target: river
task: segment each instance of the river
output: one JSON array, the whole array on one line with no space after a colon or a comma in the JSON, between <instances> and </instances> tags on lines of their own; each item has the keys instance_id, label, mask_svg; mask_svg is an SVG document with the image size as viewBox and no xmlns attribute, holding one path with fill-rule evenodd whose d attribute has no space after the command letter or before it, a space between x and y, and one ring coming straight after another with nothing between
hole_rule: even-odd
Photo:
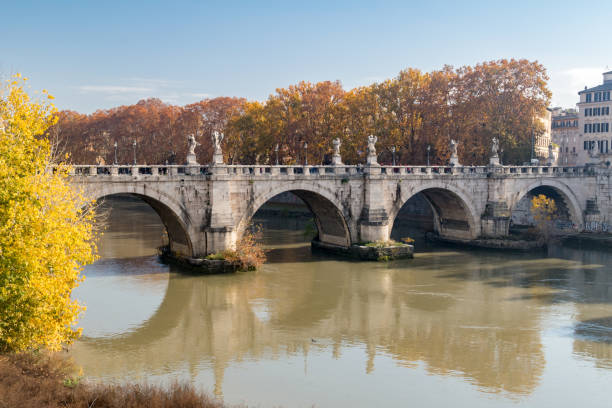
<instances>
[{"instance_id":1,"label":"river","mask_svg":"<svg viewBox=\"0 0 612 408\"><path fill-rule=\"evenodd\" d=\"M84 336L71 347L70 354L91 381L166 383L185 380L231 404L245 403L251 406L316 407L517 407L612 407L612 253L556 247L545 253L524 254L439 247L415 254L415 259L378 263L356 262L312 252L301 231L266 230L265 243L269 247L268 262L258 271L224 275L196 276L159 262L154 250L163 240L164 230L156 214L143 203L113 199L108 228L99 243L101 259L85 268L86 279L73 295L88 307L79 323Z\"/></svg>"}]
</instances>

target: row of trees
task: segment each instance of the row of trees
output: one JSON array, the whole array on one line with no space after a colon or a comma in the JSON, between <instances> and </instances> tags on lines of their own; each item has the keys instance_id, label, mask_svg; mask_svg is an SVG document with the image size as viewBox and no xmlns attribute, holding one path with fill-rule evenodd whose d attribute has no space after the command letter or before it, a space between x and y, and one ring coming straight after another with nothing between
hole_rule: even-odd
<instances>
[{"instance_id":1,"label":"row of trees","mask_svg":"<svg viewBox=\"0 0 612 408\"><path fill-rule=\"evenodd\" d=\"M394 78L378 83L345 91L339 82L300 83L279 89L264 102L225 97L210 99L182 107L165 104L156 99L145 100L131 106L124 106L87 115L66 111L60 113L59 121L51 132L70 152L75 163L112 163L114 159L114 142L118 144L117 152L119 164L133 162L135 140L138 163L181 163L185 161L187 147L186 136L192 132L201 144L196 151L200 163L208 163L212 155L210 135L213 130L225 132L224 153L227 163L275 163L277 146L283 164L302 162L306 153L309 163L325 163L329 158L334 137L342 140L342 153L345 163L364 163L367 135L378 135L379 162L391 162L392 148L396 149L396 162L403 164L417 164L426 162L428 145L432 163L445 163L450 155L449 143L452 138L460 143L458 150L461 161L466 164L483 164L487 163L493 137L499 138L504 163L520 163L529 159L533 138L544 131L542 123L535 119L543 114L550 99L545 68L540 63L524 60L499 60L454 69L451 65L428 73L413 69L403 70Z\"/></svg>"}]
</instances>

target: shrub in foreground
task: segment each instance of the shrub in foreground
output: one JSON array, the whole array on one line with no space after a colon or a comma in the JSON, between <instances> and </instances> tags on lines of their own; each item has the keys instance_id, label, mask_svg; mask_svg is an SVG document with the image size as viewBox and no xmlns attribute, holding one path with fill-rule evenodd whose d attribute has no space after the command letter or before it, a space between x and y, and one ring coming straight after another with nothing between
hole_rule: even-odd
<instances>
[{"instance_id":1,"label":"shrub in foreground","mask_svg":"<svg viewBox=\"0 0 612 408\"><path fill-rule=\"evenodd\" d=\"M121 385L115 384L99 385L84 383L74 376L74 368L67 360L56 355L34 354L7 354L0 356L0 407L14 407L27 408L52 407L83 408L87 407L106 408L172 408L176 407L187 408L223 408L223 404L197 391L189 385L175 383L167 389L148 385Z\"/></svg>"}]
</instances>

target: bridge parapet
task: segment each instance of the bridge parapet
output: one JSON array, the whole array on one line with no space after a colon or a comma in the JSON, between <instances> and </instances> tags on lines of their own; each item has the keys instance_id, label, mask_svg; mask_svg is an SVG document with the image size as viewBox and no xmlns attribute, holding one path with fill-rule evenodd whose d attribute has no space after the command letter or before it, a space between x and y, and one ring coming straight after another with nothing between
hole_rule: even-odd
<instances>
[{"instance_id":1,"label":"bridge parapet","mask_svg":"<svg viewBox=\"0 0 612 408\"><path fill-rule=\"evenodd\" d=\"M159 177L168 176L204 176L219 173L237 176L262 177L276 176L282 178L286 176L303 176L307 177L330 176L353 176L366 174L371 172L369 166L357 165L219 165L215 166L191 165L74 165L71 175L76 176L155 176ZM377 174L389 176L471 176L494 175L504 177L538 175L561 177L582 176L594 176L597 171L594 167L572 166L388 166L384 165L375 167ZM216 173L215 169L224 170Z\"/></svg>"}]
</instances>

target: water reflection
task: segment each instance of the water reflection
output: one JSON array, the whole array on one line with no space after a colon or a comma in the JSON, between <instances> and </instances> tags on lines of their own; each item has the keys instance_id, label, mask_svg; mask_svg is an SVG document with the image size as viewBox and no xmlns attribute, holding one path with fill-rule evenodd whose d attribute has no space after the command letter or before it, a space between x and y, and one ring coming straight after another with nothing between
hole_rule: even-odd
<instances>
[{"instance_id":1,"label":"water reflection","mask_svg":"<svg viewBox=\"0 0 612 408\"><path fill-rule=\"evenodd\" d=\"M269 261L260 271L221 276L190 276L158 263L154 256L140 258L144 272L141 291L158 305L136 326L106 334L96 332L92 323L85 327L85 337L73 347L72 354L90 376L104 379L188 378L197 383L214 382L214 392L222 397L225 383L239 381L241 389L250 389L236 369L247 366L253 376L275 381L282 376L307 383L318 379L308 375L308 361L315 361L331 372L342 372L358 381L365 374L371 387L353 392L367 394L383 384L391 384L398 395L388 398L401 400L402 376L409 376L426 389L436 387L430 378L455 379L482 392L517 398L532 395L546 378L546 338L573 338L573 356L584 361L596 360L596 367L610 368L611 355L612 275L609 254L554 248L550 254L509 254L448 249L418 254L415 259L388 263L360 263L312 253L308 247L289 243L300 240L300 232L275 231L276 248L269 253ZM81 294L87 299L96 290L115 302L115 293L126 286L120 280L102 289L84 286ZM112 275L124 276L122 271L134 258L93 265ZM290 395L296 405L323 401L326 395L313 395ZM122 296L120 304L126 311L143 303L143 298ZM97 322L114 321L117 315L97 305ZM164 281L165 291L149 290L147 279ZM257 402L256 391L244 391L244 396L226 395ZM296 375L295 358L304 359L303 373ZM356 361L361 373L345 370ZM277 396L289 392L275 388ZM401 371L391 371L389 362ZM110 235L116 242L123 238Z\"/></svg>"}]
</instances>

